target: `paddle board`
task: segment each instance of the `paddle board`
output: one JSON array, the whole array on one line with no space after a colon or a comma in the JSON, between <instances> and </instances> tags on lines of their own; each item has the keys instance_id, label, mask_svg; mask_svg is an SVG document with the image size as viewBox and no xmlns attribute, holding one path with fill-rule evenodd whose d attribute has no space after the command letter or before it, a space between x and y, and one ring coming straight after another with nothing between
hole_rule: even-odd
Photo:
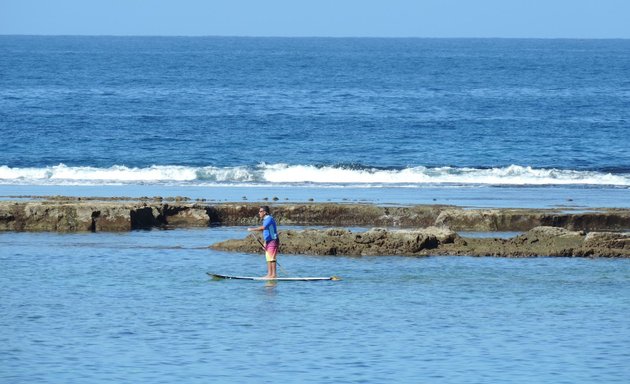
<instances>
[{"instance_id":1,"label":"paddle board","mask_svg":"<svg viewBox=\"0 0 630 384\"><path fill-rule=\"evenodd\" d=\"M335 276L329 277L278 277L273 279L261 277L235 276L216 274L211 273L207 272L208 275L216 279L235 279L244 280L267 281L318 281L333 280L333 281L341 279Z\"/></svg>"}]
</instances>

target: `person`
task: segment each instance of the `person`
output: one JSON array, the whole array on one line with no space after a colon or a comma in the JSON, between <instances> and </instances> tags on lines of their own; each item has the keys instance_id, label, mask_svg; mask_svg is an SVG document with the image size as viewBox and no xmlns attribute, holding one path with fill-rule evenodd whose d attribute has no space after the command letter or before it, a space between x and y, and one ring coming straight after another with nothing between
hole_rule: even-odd
<instances>
[{"instance_id":1,"label":"person","mask_svg":"<svg viewBox=\"0 0 630 384\"><path fill-rule=\"evenodd\" d=\"M279 241L275 219L271 216L269 206L261 206L258 213L259 217L263 220L262 225L258 227L251 227L246 229L249 231L262 231L264 242L264 246L267 265L267 274L265 278L275 279L277 276L277 254L279 245Z\"/></svg>"}]
</instances>

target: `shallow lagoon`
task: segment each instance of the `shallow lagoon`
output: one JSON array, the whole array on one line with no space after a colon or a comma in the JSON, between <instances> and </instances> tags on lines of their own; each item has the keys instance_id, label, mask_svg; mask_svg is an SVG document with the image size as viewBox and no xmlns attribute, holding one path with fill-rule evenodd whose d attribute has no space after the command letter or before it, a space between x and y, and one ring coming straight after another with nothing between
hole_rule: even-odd
<instances>
[{"instance_id":1,"label":"shallow lagoon","mask_svg":"<svg viewBox=\"0 0 630 384\"><path fill-rule=\"evenodd\" d=\"M69 185L14 185L0 184L0 200L13 200L20 196L60 196L117 198L122 197L139 198L145 196L151 197L158 196L168 197L181 196L193 199L204 199L209 203L266 201L276 203L291 203L313 201L317 203L333 202L338 203L371 203L385 205L441 204L475 208L563 208L576 210L594 208L630 208L630 194L627 187L545 186L516 187L506 186L482 186L442 185L418 187L384 187L330 186L326 187L316 186L275 185L271 186L177 186L155 185L105 185L91 186Z\"/></svg>"},{"instance_id":2,"label":"shallow lagoon","mask_svg":"<svg viewBox=\"0 0 630 384\"><path fill-rule=\"evenodd\" d=\"M246 234L241 227L86 234L0 233L0 314L0 381L13 383L104 382L275 382L407 382L516 383L549 382L559 383L626 382L630 379L630 322L630 260L544 258L516 259L458 257L366 257L358 258L282 255L282 266L293 275L340 275L342 282L287 282L275 284L239 281L212 281L204 272L265 274L261 255L223 253L206 249L207 244Z\"/></svg>"}]
</instances>

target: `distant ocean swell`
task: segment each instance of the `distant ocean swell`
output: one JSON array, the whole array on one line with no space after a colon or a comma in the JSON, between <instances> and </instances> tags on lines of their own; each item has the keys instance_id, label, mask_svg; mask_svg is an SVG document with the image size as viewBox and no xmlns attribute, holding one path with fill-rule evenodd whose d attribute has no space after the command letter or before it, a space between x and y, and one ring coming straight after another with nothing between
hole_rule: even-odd
<instances>
[{"instance_id":1,"label":"distant ocean swell","mask_svg":"<svg viewBox=\"0 0 630 384\"><path fill-rule=\"evenodd\" d=\"M95 185L140 184L215 185L228 185L243 184L247 185L288 184L294 185L307 184L321 185L398 186L416 186L440 184L471 185L508 185L512 186L545 185L570 185L613 186L630 187L630 173L617 173L597 171L550 169L538 169L525 166L513 165L499 168L429 167L418 166L399 169L383 169L360 166L322 166L308 165L262 164L255 166L213 167L194 167L171 165L156 165L144 168L136 168L118 165L107 168L101 168L80 166L76 167L60 165L35 168L16 168L0 165L0 184L39 185Z\"/></svg>"}]
</instances>

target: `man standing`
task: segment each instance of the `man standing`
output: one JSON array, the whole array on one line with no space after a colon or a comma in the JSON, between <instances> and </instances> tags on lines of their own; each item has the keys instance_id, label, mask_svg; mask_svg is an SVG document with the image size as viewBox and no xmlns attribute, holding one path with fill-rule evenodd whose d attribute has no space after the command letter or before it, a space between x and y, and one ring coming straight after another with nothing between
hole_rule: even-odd
<instances>
[{"instance_id":1,"label":"man standing","mask_svg":"<svg viewBox=\"0 0 630 384\"><path fill-rule=\"evenodd\" d=\"M264 278L274 279L277 277L276 266L276 260L279 243L276 223L274 219L270 214L270 210L268 206L261 206L258 213L260 218L262 218L263 222L261 226L247 228L248 231L263 231L264 247L268 270L267 274Z\"/></svg>"}]
</instances>

